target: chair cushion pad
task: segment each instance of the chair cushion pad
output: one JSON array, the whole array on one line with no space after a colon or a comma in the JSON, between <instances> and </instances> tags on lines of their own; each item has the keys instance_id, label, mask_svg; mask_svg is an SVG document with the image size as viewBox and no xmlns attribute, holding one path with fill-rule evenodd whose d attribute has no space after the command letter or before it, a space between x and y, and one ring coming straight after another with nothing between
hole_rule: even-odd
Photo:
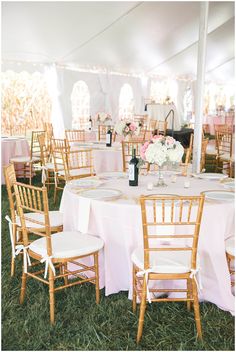
<instances>
[{"instance_id":1,"label":"chair cushion pad","mask_svg":"<svg viewBox=\"0 0 236 352\"><path fill-rule=\"evenodd\" d=\"M35 157L30 158L30 156L17 156L12 158L11 157L10 162L20 162L24 163L31 162L36 162L38 161L39 163L40 159L41 158Z\"/></svg>"},{"instance_id":2,"label":"chair cushion pad","mask_svg":"<svg viewBox=\"0 0 236 352\"><path fill-rule=\"evenodd\" d=\"M63 226L63 214L59 211L49 211L50 226L53 227ZM43 214L33 213L28 213L24 215L28 218L31 218L39 221L44 222L44 216ZM43 228L44 226L40 224L35 223L28 220L26 222L26 227L29 228ZM17 216L16 220L16 224L19 226L21 226L21 224L19 216Z\"/></svg>"},{"instance_id":3,"label":"chair cushion pad","mask_svg":"<svg viewBox=\"0 0 236 352\"><path fill-rule=\"evenodd\" d=\"M67 258L81 256L92 253L98 251L103 248L104 244L103 240L94 236L89 235L74 231L67 231L63 232L56 233L51 235L52 250L52 254L54 258ZM30 244L29 249L43 257L47 254L46 242L46 238L44 237L35 241Z\"/></svg>"},{"instance_id":4,"label":"chair cushion pad","mask_svg":"<svg viewBox=\"0 0 236 352\"><path fill-rule=\"evenodd\" d=\"M190 272L191 268L191 251L155 251L149 253L150 259L150 266L153 270L154 273L185 273ZM131 257L132 262L139 268L143 270L144 268L144 251L142 247L139 247L134 250Z\"/></svg>"}]
</instances>

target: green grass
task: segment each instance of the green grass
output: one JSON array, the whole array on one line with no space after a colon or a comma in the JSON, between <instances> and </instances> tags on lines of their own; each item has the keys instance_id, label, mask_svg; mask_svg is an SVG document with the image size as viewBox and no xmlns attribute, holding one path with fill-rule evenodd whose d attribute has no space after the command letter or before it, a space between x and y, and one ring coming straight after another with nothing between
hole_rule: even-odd
<instances>
[{"instance_id":1,"label":"green grass","mask_svg":"<svg viewBox=\"0 0 236 352\"><path fill-rule=\"evenodd\" d=\"M228 350L234 350L234 317L229 313L221 310L211 303L200 303L203 334L204 339L203 343L197 341L193 312L188 312L184 303L160 303L148 305L145 318L143 338L138 346L135 341L137 331L138 315L132 312L131 302L127 297L127 291L105 297L104 290L101 290L101 301L98 306L95 302L95 290L93 285L87 284L70 288L56 293L56 323L54 327L49 326L49 308L48 287L34 280L28 280L27 285L26 298L23 305L19 305L19 298L21 279L21 259L17 258L16 273L14 277L10 278L10 256L11 250L7 223L4 218L9 212L7 196L5 186L2 186L2 350L149 350L216 350L221 351ZM54 207L52 199L52 193L49 192L50 210L58 209L59 203ZM35 184L39 184L36 179Z\"/></svg>"}]
</instances>

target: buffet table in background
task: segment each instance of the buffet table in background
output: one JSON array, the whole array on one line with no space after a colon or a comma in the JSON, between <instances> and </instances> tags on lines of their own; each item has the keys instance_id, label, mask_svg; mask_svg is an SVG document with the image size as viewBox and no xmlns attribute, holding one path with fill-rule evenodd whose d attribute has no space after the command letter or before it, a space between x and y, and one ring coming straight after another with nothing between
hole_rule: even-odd
<instances>
[{"instance_id":1,"label":"buffet table in background","mask_svg":"<svg viewBox=\"0 0 236 352\"><path fill-rule=\"evenodd\" d=\"M174 111L174 130L178 131L179 130L181 129L181 123L180 118L177 112L176 107L174 104L160 104L155 103L151 104L147 104L147 109L148 115L150 119L154 119L162 121L165 121L165 119L169 112L172 110ZM168 129L172 129L172 113L171 113L167 121L168 122L167 127Z\"/></svg>"}]
</instances>

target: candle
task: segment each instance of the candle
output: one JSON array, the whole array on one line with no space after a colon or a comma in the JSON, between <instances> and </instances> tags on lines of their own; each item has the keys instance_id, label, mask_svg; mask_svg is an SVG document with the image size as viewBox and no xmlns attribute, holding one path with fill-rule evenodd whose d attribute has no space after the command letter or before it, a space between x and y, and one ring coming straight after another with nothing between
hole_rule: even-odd
<instances>
[{"instance_id":1,"label":"candle","mask_svg":"<svg viewBox=\"0 0 236 352\"><path fill-rule=\"evenodd\" d=\"M147 190L152 190L153 188L153 183L151 182L150 181L147 185Z\"/></svg>"},{"instance_id":2,"label":"candle","mask_svg":"<svg viewBox=\"0 0 236 352\"><path fill-rule=\"evenodd\" d=\"M171 181L172 183L176 183L177 178L176 175L172 175L171 177Z\"/></svg>"},{"instance_id":3,"label":"candle","mask_svg":"<svg viewBox=\"0 0 236 352\"><path fill-rule=\"evenodd\" d=\"M184 183L184 188L189 188L190 186L190 181L188 180L187 179Z\"/></svg>"}]
</instances>

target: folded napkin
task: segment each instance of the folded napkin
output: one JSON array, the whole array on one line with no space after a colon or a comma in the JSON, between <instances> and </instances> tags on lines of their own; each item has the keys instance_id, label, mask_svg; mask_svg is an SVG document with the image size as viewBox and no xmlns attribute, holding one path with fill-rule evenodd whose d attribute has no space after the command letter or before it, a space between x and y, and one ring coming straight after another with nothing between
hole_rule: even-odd
<instances>
[{"instance_id":1,"label":"folded napkin","mask_svg":"<svg viewBox=\"0 0 236 352\"><path fill-rule=\"evenodd\" d=\"M78 230L82 233L86 233L88 232L90 213L91 203L91 199L89 198L84 197L80 196L79 199L79 205L78 224Z\"/></svg>"}]
</instances>

